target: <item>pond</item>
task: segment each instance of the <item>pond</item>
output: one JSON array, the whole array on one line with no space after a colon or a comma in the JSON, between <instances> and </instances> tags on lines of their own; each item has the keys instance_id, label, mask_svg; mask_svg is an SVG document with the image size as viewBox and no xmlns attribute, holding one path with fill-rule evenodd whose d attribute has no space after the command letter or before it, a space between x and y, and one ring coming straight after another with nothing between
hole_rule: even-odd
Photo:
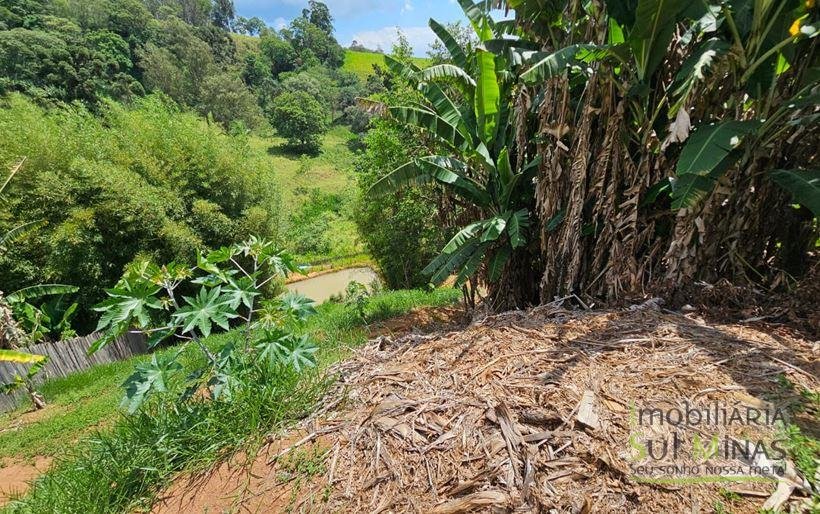
<instances>
[{"instance_id":1,"label":"pond","mask_svg":"<svg viewBox=\"0 0 820 514\"><path fill-rule=\"evenodd\" d=\"M289 291L300 293L320 304L328 300L331 296L344 294L347 286L350 282L355 281L368 286L374 281L380 280L377 274L371 267L357 267L326 273L310 278L288 284L286 286Z\"/></svg>"}]
</instances>

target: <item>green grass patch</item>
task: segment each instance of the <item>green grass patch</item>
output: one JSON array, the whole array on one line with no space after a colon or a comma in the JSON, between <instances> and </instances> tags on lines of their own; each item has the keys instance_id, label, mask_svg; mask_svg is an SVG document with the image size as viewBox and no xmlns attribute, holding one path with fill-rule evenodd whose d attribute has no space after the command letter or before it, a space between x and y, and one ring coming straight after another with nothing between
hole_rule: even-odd
<instances>
[{"instance_id":1,"label":"green grass patch","mask_svg":"<svg viewBox=\"0 0 820 514\"><path fill-rule=\"evenodd\" d=\"M384 54L350 50L345 50L345 58L342 69L356 74L364 81L368 76L373 74L373 65L385 66L384 62ZM412 59L416 65L422 68L429 66L431 61L427 58L421 58L417 57Z\"/></svg>"},{"instance_id":2,"label":"green grass patch","mask_svg":"<svg viewBox=\"0 0 820 514\"><path fill-rule=\"evenodd\" d=\"M118 385L140 357L112 365L102 366L43 385L50 402L67 408L62 415L41 420L39 429L29 425L18 432L2 434L4 449L20 443L28 430L38 430L45 440L26 439L34 455L34 448L50 449L58 455L57 462L50 472L40 478L27 496L10 504L8 512L80 512L85 513L131 511L149 508L155 496L180 472L202 470L239 449L252 453L261 446L266 434L285 428L310 412L333 381L323 370L367 340L366 324L403 314L417 307L450 305L459 300L460 292L451 288L432 291L398 291L382 293L367 300L364 319L355 308L341 304L327 303L318 308L318 312L301 330L312 334L320 348L318 355L319 368L301 375L284 369L261 384L253 384L235 395L232 401L195 400L187 403L178 403L174 394L154 398L134 415L126 416L115 407L122 392ZM85 419L90 425L103 424L112 427L87 435L87 428L76 422L67 425L63 420L70 410L84 410L83 404L71 401L93 395L95 390L98 395L111 395L109 399ZM181 358L185 368L195 368L202 354L192 348ZM206 339L211 348L220 348L238 334L229 333ZM14 443L6 437L16 437L19 443Z\"/></svg>"},{"instance_id":3,"label":"green grass patch","mask_svg":"<svg viewBox=\"0 0 820 514\"><path fill-rule=\"evenodd\" d=\"M335 125L323 136L321 152L316 156L292 154L284 149L285 140L277 137L250 136L249 143L254 150L266 153L281 196L282 207L278 231L280 239L287 249L296 256L299 262L306 263L341 259L364 253L364 247L352 218L353 206L358 193L353 168L354 154L348 147L348 143L354 136L346 126ZM313 203L326 197L334 197L335 210L312 209ZM306 244L316 244L314 248L299 248ZM310 211L308 216L303 215L305 210Z\"/></svg>"}]
</instances>

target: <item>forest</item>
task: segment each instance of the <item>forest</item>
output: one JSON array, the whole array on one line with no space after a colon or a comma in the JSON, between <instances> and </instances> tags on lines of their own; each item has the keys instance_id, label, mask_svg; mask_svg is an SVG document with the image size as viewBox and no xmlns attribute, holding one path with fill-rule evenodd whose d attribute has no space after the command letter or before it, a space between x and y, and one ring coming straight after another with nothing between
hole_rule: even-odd
<instances>
[{"instance_id":1,"label":"forest","mask_svg":"<svg viewBox=\"0 0 820 514\"><path fill-rule=\"evenodd\" d=\"M420 56L399 28L392 49L341 46L330 6L317 0L300 2L300 15L277 27L241 14L232 0L0 0L0 364L16 367L0 390L19 402L0 418L0 477L19 489L0 487L0 507L10 512L182 512L254 510L269 512L813 512L820 507L820 259L820 103L819 8L813 0L459 0L461 20L428 20L436 41ZM93 339L88 356L138 335L144 352L63 376L37 347L70 343L78 335ZM688 412L714 404L785 413L779 422L761 424L691 423ZM313 280L357 270L374 275L372 284L348 280L316 301L300 292ZM661 427L644 426L639 414L658 411ZM714 472L668 472L694 464Z\"/></svg>"}]
</instances>

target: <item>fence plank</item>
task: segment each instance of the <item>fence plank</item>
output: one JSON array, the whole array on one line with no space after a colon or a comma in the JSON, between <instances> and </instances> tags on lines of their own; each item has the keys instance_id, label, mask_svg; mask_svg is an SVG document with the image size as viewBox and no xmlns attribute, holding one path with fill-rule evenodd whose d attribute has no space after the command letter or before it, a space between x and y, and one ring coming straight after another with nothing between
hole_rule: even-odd
<instances>
[{"instance_id":1,"label":"fence plank","mask_svg":"<svg viewBox=\"0 0 820 514\"><path fill-rule=\"evenodd\" d=\"M42 370L34 379L35 384L39 384L48 379L64 377L72 373L84 370L96 365L123 360L134 355L147 353L146 341L144 335L126 333L95 354L88 355L88 350L103 334L95 332L87 336L83 336L54 343L41 343L25 348L26 352L48 356L49 360ZM0 383L7 383L13 381L16 375L24 376L28 366L0 361ZM11 395L0 395L0 412L6 412L13 409L23 401L28 401L27 394L23 389Z\"/></svg>"}]
</instances>

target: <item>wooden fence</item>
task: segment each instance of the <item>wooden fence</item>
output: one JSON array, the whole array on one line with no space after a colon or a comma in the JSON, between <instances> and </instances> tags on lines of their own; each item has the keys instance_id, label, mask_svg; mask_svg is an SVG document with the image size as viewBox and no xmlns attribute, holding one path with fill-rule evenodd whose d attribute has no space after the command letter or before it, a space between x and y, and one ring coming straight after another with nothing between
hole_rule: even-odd
<instances>
[{"instance_id":1,"label":"wooden fence","mask_svg":"<svg viewBox=\"0 0 820 514\"><path fill-rule=\"evenodd\" d=\"M43 369L35 378L34 382L38 384L47 379L63 377L75 372L87 369L93 366L122 360L134 355L146 353L147 349L145 339L142 334L134 334L128 333L89 356L88 350L94 342L100 338L101 334L93 333L87 336L79 337L54 343L41 343L25 348L27 352L37 354L46 355L49 359ZM7 383L13 381L16 375L26 376L27 366L0 361L0 383ZM28 396L25 390L19 390L11 395L0 394L0 412L5 412L14 408L23 401L28 401Z\"/></svg>"}]
</instances>

